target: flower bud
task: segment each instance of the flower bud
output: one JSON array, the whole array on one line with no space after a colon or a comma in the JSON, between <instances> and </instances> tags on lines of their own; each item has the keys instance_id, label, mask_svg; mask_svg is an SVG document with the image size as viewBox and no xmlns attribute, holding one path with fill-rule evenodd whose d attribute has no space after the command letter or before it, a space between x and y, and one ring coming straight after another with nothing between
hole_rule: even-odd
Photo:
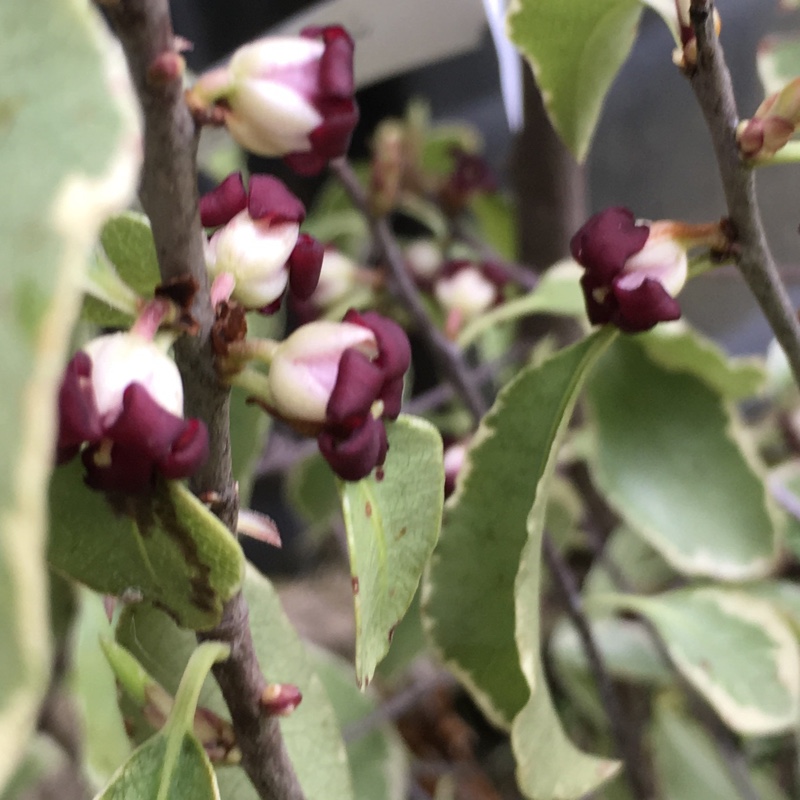
<instances>
[{"instance_id":1,"label":"flower bud","mask_svg":"<svg viewBox=\"0 0 800 800\"><path fill-rule=\"evenodd\" d=\"M681 46L673 54L673 62L683 70L692 70L697 64L697 42L690 14L691 0L675 0L677 19L677 24ZM713 13L713 20L716 34L719 35L721 28L721 18L715 7Z\"/></svg>"},{"instance_id":2,"label":"flower bud","mask_svg":"<svg viewBox=\"0 0 800 800\"><path fill-rule=\"evenodd\" d=\"M766 98L759 107L752 119L741 121L737 127L736 136L740 151L745 158L768 157L775 155L793 136L800 122L800 78L796 78L777 92Z\"/></svg>"},{"instance_id":3,"label":"flower bud","mask_svg":"<svg viewBox=\"0 0 800 800\"><path fill-rule=\"evenodd\" d=\"M233 174L200 200L201 220L205 226L222 225L208 240L205 251L207 268L215 280L228 275L233 279L232 298L248 309L256 309L266 313L276 310L287 287L297 298L306 299L316 289L324 248L308 234L300 234L300 224L306 215L303 205L277 178L265 175L251 176L249 190L245 191L240 174Z\"/></svg>"},{"instance_id":4,"label":"flower bud","mask_svg":"<svg viewBox=\"0 0 800 800\"><path fill-rule=\"evenodd\" d=\"M428 289L432 284L433 280L444 264L443 254L440 246L433 239L417 239L409 244L405 249L406 262L417 283Z\"/></svg>"},{"instance_id":5,"label":"flower bud","mask_svg":"<svg viewBox=\"0 0 800 800\"><path fill-rule=\"evenodd\" d=\"M57 454L58 463L64 463L76 455L84 444L82 460L86 469L86 482L90 487L105 491L140 492L151 486L156 471L170 479L189 477L205 460L208 453L208 440L205 425L197 419L183 420L183 393L180 375L174 362L151 341L133 332L123 332L100 337L92 341L68 363L59 393L59 429Z\"/></svg>"},{"instance_id":6,"label":"flower bud","mask_svg":"<svg viewBox=\"0 0 800 800\"><path fill-rule=\"evenodd\" d=\"M268 380L268 396L263 398L263 406L305 435L316 435L321 452L336 473L345 480L359 480L384 461L387 448L386 434L382 419L396 419L401 409L403 376L410 364L410 348L406 335L397 324L373 312L359 313L350 310L342 323L319 321L302 326L277 347L272 357Z\"/></svg>"},{"instance_id":7,"label":"flower bud","mask_svg":"<svg viewBox=\"0 0 800 800\"><path fill-rule=\"evenodd\" d=\"M679 292L687 279L688 261L685 242L671 234L677 229L684 233L691 228L667 222L651 223L637 221L628 209L618 207L609 209L592 216L572 238L570 246L573 257L586 271L581 279L589 319L594 324L612 323L624 331L631 333L649 330L659 322L678 319L682 313L673 296Z\"/></svg>"},{"instance_id":8,"label":"flower bud","mask_svg":"<svg viewBox=\"0 0 800 800\"><path fill-rule=\"evenodd\" d=\"M497 191L497 182L487 162L482 156L468 152L457 146L452 148L451 153L455 161L453 170L439 191L439 200L446 212L452 215L456 215L464 211L475 194L482 192L490 193Z\"/></svg>"},{"instance_id":9,"label":"flower bud","mask_svg":"<svg viewBox=\"0 0 800 800\"><path fill-rule=\"evenodd\" d=\"M298 37L266 37L243 47L235 52L228 66L203 75L186 96L194 111L207 111L214 103L222 114L229 132L240 145L260 156L283 156L292 169L302 174L316 174L332 159L345 154L359 115L354 101L353 60L353 42L345 30L337 25L321 28L305 28Z\"/></svg>"},{"instance_id":10,"label":"flower bud","mask_svg":"<svg viewBox=\"0 0 800 800\"><path fill-rule=\"evenodd\" d=\"M434 289L435 297L447 312L457 311L463 320L469 320L488 310L499 298L498 288L484 273L479 265L464 261L448 263L443 276L436 281Z\"/></svg>"},{"instance_id":11,"label":"flower bud","mask_svg":"<svg viewBox=\"0 0 800 800\"><path fill-rule=\"evenodd\" d=\"M454 492L458 476L465 464L468 445L468 441L457 441L444 448L443 461L445 480L445 497L449 497Z\"/></svg>"}]
</instances>

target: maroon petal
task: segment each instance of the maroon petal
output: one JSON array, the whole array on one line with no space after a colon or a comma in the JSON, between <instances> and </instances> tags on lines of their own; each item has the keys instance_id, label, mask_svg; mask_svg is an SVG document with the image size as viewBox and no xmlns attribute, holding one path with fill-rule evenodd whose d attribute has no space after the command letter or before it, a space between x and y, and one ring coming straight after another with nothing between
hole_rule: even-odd
<instances>
[{"instance_id":1,"label":"maroon petal","mask_svg":"<svg viewBox=\"0 0 800 800\"><path fill-rule=\"evenodd\" d=\"M353 348L348 348L343 353L339 361L337 378L326 408L326 414L328 421L336 425L347 425L355 420L359 423L368 415L372 404L377 398L385 380L383 370L362 353Z\"/></svg>"},{"instance_id":2,"label":"maroon petal","mask_svg":"<svg viewBox=\"0 0 800 800\"><path fill-rule=\"evenodd\" d=\"M158 470L168 479L179 479L189 477L207 460L209 452L208 432L205 423L198 419L192 418L185 422L185 427L179 436L173 443L169 455L158 463Z\"/></svg>"},{"instance_id":3,"label":"maroon petal","mask_svg":"<svg viewBox=\"0 0 800 800\"><path fill-rule=\"evenodd\" d=\"M289 285L291 293L300 300L308 300L316 289L319 281L325 248L322 243L307 234L303 233L298 236L297 242L288 260L289 274Z\"/></svg>"},{"instance_id":4,"label":"maroon petal","mask_svg":"<svg viewBox=\"0 0 800 800\"><path fill-rule=\"evenodd\" d=\"M384 374L387 379L393 379L403 375L409 368L411 361L411 348L406 333L397 323L373 311L367 311L362 314L352 309L344 316L344 321L361 325L371 330L375 335L379 351L376 361L384 370Z\"/></svg>"},{"instance_id":5,"label":"maroon petal","mask_svg":"<svg viewBox=\"0 0 800 800\"><path fill-rule=\"evenodd\" d=\"M297 174L303 176L313 176L319 174L327 165L328 159L312 151L308 152L303 152L291 153L283 157L284 163Z\"/></svg>"},{"instance_id":6,"label":"maroon petal","mask_svg":"<svg viewBox=\"0 0 800 800\"><path fill-rule=\"evenodd\" d=\"M465 197L477 191L493 192L497 190L497 182L488 163L482 156L470 153L457 146L452 148L451 153L455 159L454 168L448 180L451 190L461 196Z\"/></svg>"},{"instance_id":7,"label":"maroon petal","mask_svg":"<svg viewBox=\"0 0 800 800\"><path fill-rule=\"evenodd\" d=\"M369 414L363 424L344 439L338 438L327 431L320 433L317 440L320 451L335 473L345 481L356 481L366 477L379 462L382 453L385 458L386 446L385 430L383 424Z\"/></svg>"},{"instance_id":8,"label":"maroon petal","mask_svg":"<svg viewBox=\"0 0 800 800\"><path fill-rule=\"evenodd\" d=\"M590 322L595 325L605 324L614 321L617 305L615 294L607 283L596 280L592 273L587 272L580 278L580 284L583 291L587 314Z\"/></svg>"},{"instance_id":9,"label":"maroon petal","mask_svg":"<svg viewBox=\"0 0 800 800\"><path fill-rule=\"evenodd\" d=\"M248 211L253 220L268 218L276 222L302 222L305 218L305 208L301 201L290 191L282 181L270 175L252 175L249 181Z\"/></svg>"},{"instance_id":10,"label":"maroon petal","mask_svg":"<svg viewBox=\"0 0 800 800\"><path fill-rule=\"evenodd\" d=\"M681 317L681 309L677 302L658 281L647 277L637 289L628 290L614 287L614 295L618 304L617 317L614 321L621 330L630 333L642 332L650 329L660 322L676 320Z\"/></svg>"},{"instance_id":11,"label":"maroon petal","mask_svg":"<svg viewBox=\"0 0 800 800\"><path fill-rule=\"evenodd\" d=\"M332 99L315 103L316 108L323 116L323 122L311 131L309 138L313 153L328 160L343 156L347 152L353 132L359 119L358 107L352 99L344 100Z\"/></svg>"},{"instance_id":12,"label":"maroon petal","mask_svg":"<svg viewBox=\"0 0 800 800\"><path fill-rule=\"evenodd\" d=\"M132 383L125 390L123 397L123 408L117 420L105 434L109 439L125 448L134 449L146 456L152 461L160 461L168 456L174 443L184 430L185 421L166 410L154 400L144 386L138 383Z\"/></svg>"},{"instance_id":13,"label":"maroon petal","mask_svg":"<svg viewBox=\"0 0 800 800\"><path fill-rule=\"evenodd\" d=\"M354 45L353 41L345 29L340 26L330 26L323 29L322 34L325 45L325 49L321 58L319 78L321 92L332 97L345 98L352 98L355 90L353 71L353 59Z\"/></svg>"},{"instance_id":14,"label":"maroon petal","mask_svg":"<svg viewBox=\"0 0 800 800\"><path fill-rule=\"evenodd\" d=\"M95 462L95 457L100 447L99 443L88 447L82 452L82 461L86 470L85 483L94 490L108 492L140 493L145 491L152 485L154 463L147 453L137 448L114 443L111 450L110 464L101 466Z\"/></svg>"},{"instance_id":15,"label":"maroon petal","mask_svg":"<svg viewBox=\"0 0 800 800\"><path fill-rule=\"evenodd\" d=\"M649 227L645 225L636 226L633 212L623 207L614 207L595 214L583 225L571 239L570 250L573 258L600 282L608 283L622 270L626 260L642 249L649 235Z\"/></svg>"},{"instance_id":16,"label":"maroon petal","mask_svg":"<svg viewBox=\"0 0 800 800\"><path fill-rule=\"evenodd\" d=\"M207 227L216 227L226 224L237 214L247 207L247 195L241 173L236 172L230 175L213 190L200 198L199 204L202 226Z\"/></svg>"},{"instance_id":17,"label":"maroon petal","mask_svg":"<svg viewBox=\"0 0 800 800\"><path fill-rule=\"evenodd\" d=\"M383 417L392 420L396 419L401 410L404 378L400 375L385 382L378 399L383 401L384 406Z\"/></svg>"},{"instance_id":18,"label":"maroon petal","mask_svg":"<svg viewBox=\"0 0 800 800\"><path fill-rule=\"evenodd\" d=\"M75 455L80 444L86 441L97 441L102 435L102 427L95 400L94 391L91 383L92 361L86 353L79 350L68 363L60 386L58 398L59 427L57 444L58 454L58 463L64 463Z\"/></svg>"}]
</instances>

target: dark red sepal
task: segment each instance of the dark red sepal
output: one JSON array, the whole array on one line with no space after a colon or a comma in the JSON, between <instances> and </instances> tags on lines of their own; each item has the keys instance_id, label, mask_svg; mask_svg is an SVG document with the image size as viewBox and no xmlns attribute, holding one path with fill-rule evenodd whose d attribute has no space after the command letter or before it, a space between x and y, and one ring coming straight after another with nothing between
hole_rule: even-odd
<instances>
[{"instance_id":1,"label":"dark red sepal","mask_svg":"<svg viewBox=\"0 0 800 800\"><path fill-rule=\"evenodd\" d=\"M202 225L206 227L217 227L225 224L247 207L247 193L244 186L241 173L236 172L230 175L214 189L201 197L199 201L199 205Z\"/></svg>"}]
</instances>

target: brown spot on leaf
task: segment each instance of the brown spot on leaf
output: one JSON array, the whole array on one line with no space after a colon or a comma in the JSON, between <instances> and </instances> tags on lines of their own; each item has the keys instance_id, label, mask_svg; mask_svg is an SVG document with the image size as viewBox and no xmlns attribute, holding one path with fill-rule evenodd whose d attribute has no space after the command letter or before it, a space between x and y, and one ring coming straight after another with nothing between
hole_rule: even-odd
<instances>
[{"instance_id":1,"label":"brown spot on leaf","mask_svg":"<svg viewBox=\"0 0 800 800\"><path fill-rule=\"evenodd\" d=\"M359 580L357 576L353 576L351 579L352 589L354 595L358 594L359 590Z\"/></svg>"},{"instance_id":2,"label":"brown spot on leaf","mask_svg":"<svg viewBox=\"0 0 800 800\"><path fill-rule=\"evenodd\" d=\"M388 640L391 645L398 623L395 623L389 630L388 636Z\"/></svg>"},{"instance_id":3,"label":"brown spot on leaf","mask_svg":"<svg viewBox=\"0 0 800 800\"><path fill-rule=\"evenodd\" d=\"M376 469L375 476L376 480L379 482L383 480L385 476L385 473L383 467L379 467Z\"/></svg>"},{"instance_id":4,"label":"brown spot on leaf","mask_svg":"<svg viewBox=\"0 0 800 800\"><path fill-rule=\"evenodd\" d=\"M403 538L406 535L407 531L407 527L403 526L398 532L395 539L399 540Z\"/></svg>"},{"instance_id":5,"label":"brown spot on leaf","mask_svg":"<svg viewBox=\"0 0 800 800\"><path fill-rule=\"evenodd\" d=\"M365 503L365 514L368 519L372 516L372 506L370 502Z\"/></svg>"}]
</instances>

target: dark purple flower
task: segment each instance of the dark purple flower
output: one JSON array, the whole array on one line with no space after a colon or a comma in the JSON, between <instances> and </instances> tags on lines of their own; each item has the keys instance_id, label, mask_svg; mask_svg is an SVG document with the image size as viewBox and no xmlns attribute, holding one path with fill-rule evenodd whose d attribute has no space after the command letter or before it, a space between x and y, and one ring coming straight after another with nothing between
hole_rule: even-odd
<instances>
[{"instance_id":1,"label":"dark purple flower","mask_svg":"<svg viewBox=\"0 0 800 800\"><path fill-rule=\"evenodd\" d=\"M410 364L410 347L405 333L399 325L374 312L360 313L350 310L342 323L319 321L302 326L278 346L273 356L268 377L269 393L263 403L268 410L305 434L316 435L321 452L336 473L345 480L358 480L369 474L375 466L383 464L388 447L383 419L395 420L401 411L403 377Z\"/></svg>"},{"instance_id":2,"label":"dark purple flower","mask_svg":"<svg viewBox=\"0 0 800 800\"><path fill-rule=\"evenodd\" d=\"M573 237L570 244L572 256L586 270L581 279L589 320L594 324L614 324L625 332L634 333L649 330L659 322L678 319L681 315L680 307L673 296L679 292L687 278L688 261L685 247L668 234L669 226L663 223L651 224L637 221L627 208L614 207L592 216Z\"/></svg>"},{"instance_id":3,"label":"dark purple flower","mask_svg":"<svg viewBox=\"0 0 800 800\"><path fill-rule=\"evenodd\" d=\"M67 366L59 392L59 429L57 447L57 463L62 464L74 457L82 448L81 457L86 470L86 483L96 490L138 493L150 488L157 472L169 479L179 479L191 476L208 457L208 440L206 426L197 419L184 419L182 415L183 397L181 380L176 366L156 345L134 333L115 333L93 340L74 356Z\"/></svg>"},{"instance_id":4,"label":"dark purple flower","mask_svg":"<svg viewBox=\"0 0 800 800\"><path fill-rule=\"evenodd\" d=\"M231 297L247 309L271 313L277 310L288 285L289 290L297 299L304 300L313 293L319 279L324 249L312 236L300 233L300 224L305 217L305 208L298 198L278 179L268 175L253 175L246 191L240 174L236 173L225 179L218 187L202 197L200 201L201 222L207 227L221 226L211 236L206 245L206 259L208 270L217 281L228 275L233 279Z\"/></svg>"}]
</instances>

